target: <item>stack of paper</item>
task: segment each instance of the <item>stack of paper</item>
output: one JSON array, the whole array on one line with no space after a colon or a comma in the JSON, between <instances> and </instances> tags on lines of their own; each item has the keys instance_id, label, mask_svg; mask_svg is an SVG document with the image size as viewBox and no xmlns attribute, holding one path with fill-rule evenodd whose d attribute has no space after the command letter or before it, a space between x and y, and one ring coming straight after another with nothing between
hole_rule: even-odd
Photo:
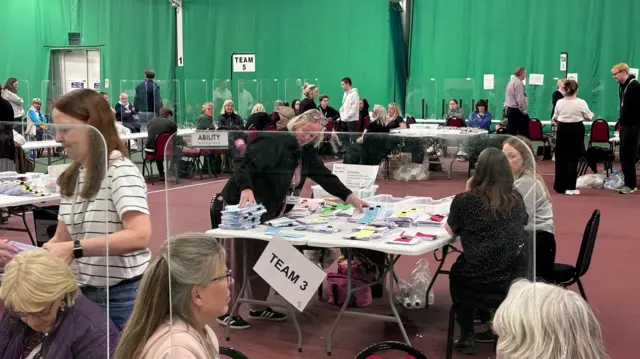
<instances>
[{"instance_id":1,"label":"stack of paper","mask_svg":"<svg viewBox=\"0 0 640 359\"><path fill-rule=\"evenodd\" d=\"M360 224L368 224L372 222L377 221L388 218L391 212L387 210L386 207L377 205L379 206L369 207L365 208L364 213L355 213L348 221L353 222Z\"/></svg>"},{"instance_id":2,"label":"stack of paper","mask_svg":"<svg viewBox=\"0 0 640 359\"><path fill-rule=\"evenodd\" d=\"M340 231L341 230L330 225L318 225L314 226L308 225L310 226L306 226L296 227L295 230L302 231L306 231L318 233L325 233L327 234L336 233Z\"/></svg>"},{"instance_id":3,"label":"stack of paper","mask_svg":"<svg viewBox=\"0 0 640 359\"><path fill-rule=\"evenodd\" d=\"M412 208L414 209L409 209L393 213L389 218L389 221L393 222L401 227L410 227L414 222L419 217L421 213L418 209Z\"/></svg>"},{"instance_id":4,"label":"stack of paper","mask_svg":"<svg viewBox=\"0 0 640 359\"><path fill-rule=\"evenodd\" d=\"M422 214L415 220L415 224L418 226L444 226L447 217L445 215L435 214Z\"/></svg>"},{"instance_id":5,"label":"stack of paper","mask_svg":"<svg viewBox=\"0 0 640 359\"><path fill-rule=\"evenodd\" d=\"M250 206L239 207L236 205L230 205L226 206L224 211L222 212L220 228L234 230L244 230L253 228L260 224L260 216L265 213L266 209L261 204L255 204Z\"/></svg>"}]
</instances>

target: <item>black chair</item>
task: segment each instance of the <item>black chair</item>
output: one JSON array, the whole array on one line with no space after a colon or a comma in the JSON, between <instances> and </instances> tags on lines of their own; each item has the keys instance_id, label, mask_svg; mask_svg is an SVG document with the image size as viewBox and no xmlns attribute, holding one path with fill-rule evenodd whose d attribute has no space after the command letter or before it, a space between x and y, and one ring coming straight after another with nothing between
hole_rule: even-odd
<instances>
[{"instance_id":1,"label":"black chair","mask_svg":"<svg viewBox=\"0 0 640 359\"><path fill-rule=\"evenodd\" d=\"M387 341L383 342L376 343L366 348L353 359L367 359L380 358L374 354L381 352L390 351L390 350L407 353L401 359L428 359L425 355L416 349L404 343L395 341Z\"/></svg>"},{"instance_id":2,"label":"black chair","mask_svg":"<svg viewBox=\"0 0 640 359\"><path fill-rule=\"evenodd\" d=\"M223 210L224 204L222 200L218 200L220 193L216 193L212 198L210 204L210 213L211 229L217 229L221 221L221 211Z\"/></svg>"},{"instance_id":3,"label":"black chair","mask_svg":"<svg viewBox=\"0 0 640 359\"><path fill-rule=\"evenodd\" d=\"M449 314L448 331L447 336L446 359L451 359L453 355L453 349L455 326L455 317L458 306L462 304L473 307L480 311L483 311L490 314L491 319L492 318L497 309L506 297L506 293L496 293L494 294L483 294L480 296L465 296L465 301L455 301L450 308ZM497 336L494 339L494 351L497 344Z\"/></svg>"},{"instance_id":4,"label":"black chair","mask_svg":"<svg viewBox=\"0 0 640 359\"><path fill-rule=\"evenodd\" d=\"M587 298L581 282L580 278L586 274L590 266L591 260L599 226L600 216L600 211L595 208L585 228L578 258L575 266L559 263L554 263L553 274L553 282L563 287L567 287L577 282L580 293L587 302Z\"/></svg>"},{"instance_id":5,"label":"black chair","mask_svg":"<svg viewBox=\"0 0 640 359\"><path fill-rule=\"evenodd\" d=\"M219 349L219 353L222 357L226 357L234 359L248 359L248 357L239 351L235 349L228 347L220 347Z\"/></svg>"}]
</instances>

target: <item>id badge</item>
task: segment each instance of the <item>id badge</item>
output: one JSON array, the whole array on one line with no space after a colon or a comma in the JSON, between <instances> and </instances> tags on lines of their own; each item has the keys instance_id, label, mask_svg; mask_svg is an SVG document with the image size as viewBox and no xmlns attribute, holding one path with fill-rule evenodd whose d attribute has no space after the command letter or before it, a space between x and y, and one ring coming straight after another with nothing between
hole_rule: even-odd
<instances>
[{"instance_id":1,"label":"id badge","mask_svg":"<svg viewBox=\"0 0 640 359\"><path fill-rule=\"evenodd\" d=\"M287 196L286 197L286 204L289 205L295 205L298 203L298 199L299 197L295 195L289 195Z\"/></svg>"}]
</instances>

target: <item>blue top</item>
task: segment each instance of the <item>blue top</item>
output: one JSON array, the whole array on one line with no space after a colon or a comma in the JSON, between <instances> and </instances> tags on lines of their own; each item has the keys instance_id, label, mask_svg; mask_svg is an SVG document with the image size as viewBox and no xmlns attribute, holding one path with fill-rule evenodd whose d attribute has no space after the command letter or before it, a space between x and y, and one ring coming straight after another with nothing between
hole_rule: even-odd
<instances>
[{"instance_id":1,"label":"blue top","mask_svg":"<svg viewBox=\"0 0 640 359\"><path fill-rule=\"evenodd\" d=\"M466 122L469 127L475 128L479 128L489 130L492 118L492 114L489 112L485 112L482 114L480 114L475 110L468 118Z\"/></svg>"},{"instance_id":2,"label":"blue top","mask_svg":"<svg viewBox=\"0 0 640 359\"><path fill-rule=\"evenodd\" d=\"M32 109L31 108L28 112L28 116L35 125L46 123L46 120L43 115L39 112L37 112Z\"/></svg>"}]
</instances>

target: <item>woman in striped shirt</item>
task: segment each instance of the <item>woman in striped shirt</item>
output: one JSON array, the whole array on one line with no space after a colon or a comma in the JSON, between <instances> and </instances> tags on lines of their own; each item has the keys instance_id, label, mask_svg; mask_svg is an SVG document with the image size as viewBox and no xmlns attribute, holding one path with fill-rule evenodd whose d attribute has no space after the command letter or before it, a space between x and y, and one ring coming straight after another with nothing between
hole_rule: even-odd
<instances>
[{"instance_id":1,"label":"woman in striped shirt","mask_svg":"<svg viewBox=\"0 0 640 359\"><path fill-rule=\"evenodd\" d=\"M60 142L73 162L58 179L61 195L58 225L55 236L43 247L60 257L73 262L83 294L103 308L118 327L122 328L131 314L140 280L150 260L150 252L147 248L151 233L151 227L145 182L138 169L129 158L123 142L117 134L111 110L108 104L97 92L87 89L73 91L59 98L52 113L53 121L59 127L56 132L56 141Z\"/></svg>"}]
</instances>

